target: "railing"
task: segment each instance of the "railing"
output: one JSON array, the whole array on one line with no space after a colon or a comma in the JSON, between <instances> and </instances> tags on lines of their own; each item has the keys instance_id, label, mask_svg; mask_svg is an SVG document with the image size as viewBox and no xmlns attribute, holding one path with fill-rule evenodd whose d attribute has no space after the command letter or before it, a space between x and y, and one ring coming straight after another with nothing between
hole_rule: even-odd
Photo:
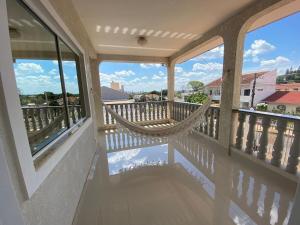
<instances>
[{"instance_id":1,"label":"railing","mask_svg":"<svg viewBox=\"0 0 300 225\"><path fill-rule=\"evenodd\" d=\"M217 107L211 106L207 112L206 111L205 118L206 122L201 125L196 130L215 139L218 139L219 123L219 117L220 111L219 107ZM173 102L172 107L171 105L172 109L171 119L175 120L176 121L181 121L188 117L191 113L198 109L200 105L198 104L189 103L185 102Z\"/></svg>"},{"instance_id":2,"label":"railing","mask_svg":"<svg viewBox=\"0 0 300 225\"><path fill-rule=\"evenodd\" d=\"M61 128L66 127L65 115L64 106L47 106L29 107L25 106L27 107L22 107L23 115L24 120L29 139L30 142L32 142L39 138L44 136L56 127ZM82 118L82 113L80 105L69 105L68 107L70 122L71 124L77 121Z\"/></svg>"},{"instance_id":3,"label":"railing","mask_svg":"<svg viewBox=\"0 0 300 225\"><path fill-rule=\"evenodd\" d=\"M255 157L260 160L265 161L276 167L282 168L289 173L296 174L300 167L299 163L300 141L300 119L294 116L282 115L271 113L261 112L246 110L233 110L238 116L238 124L233 139L234 139L232 144L235 148Z\"/></svg>"},{"instance_id":4,"label":"railing","mask_svg":"<svg viewBox=\"0 0 300 225\"><path fill-rule=\"evenodd\" d=\"M167 101L150 101L152 102L148 102L126 103L105 103L108 105L121 116L126 119L132 122L144 122L164 120L168 118L167 113ZM104 124L107 125L115 124L117 122L110 115L107 110L103 107L104 120Z\"/></svg>"}]
</instances>

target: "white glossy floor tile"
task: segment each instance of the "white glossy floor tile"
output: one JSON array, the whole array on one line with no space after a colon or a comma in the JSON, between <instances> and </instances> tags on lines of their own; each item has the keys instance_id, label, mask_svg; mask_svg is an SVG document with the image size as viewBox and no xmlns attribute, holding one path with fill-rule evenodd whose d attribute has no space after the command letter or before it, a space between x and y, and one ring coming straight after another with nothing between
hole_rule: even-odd
<instances>
[{"instance_id":1,"label":"white glossy floor tile","mask_svg":"<svg viewBox=\"0 0 300 225\"><path fill-rule=\"evenodd\" d=\"M236 224L240 225L287 224L288 217L292 206L292 199L297 185L293 182L242 158L228 156L225 150L204 138L193 135L173 140L165 138L139 138L126 133L117 133L112 131L99 136L99 151L95 157L78 209L74 224L82 225L185 225Z\"/></svg>"}]
</instances>

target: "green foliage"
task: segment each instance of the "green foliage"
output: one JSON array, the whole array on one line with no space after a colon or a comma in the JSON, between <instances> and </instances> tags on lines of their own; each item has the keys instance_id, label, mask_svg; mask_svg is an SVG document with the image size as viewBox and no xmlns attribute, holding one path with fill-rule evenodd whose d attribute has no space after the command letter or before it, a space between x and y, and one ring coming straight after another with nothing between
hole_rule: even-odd
<instances>
[{"instance_id":1,"label":"green foliage","mask_svg":"<svg viewBox=\"0 0 300 225\"><path fill-rule=\"evenodd\" d=\"M300 67L297 69L292 69L294 68L287 69L284 75L282 75L278 76L276 82L279 83L291 83L293 82L300 83Z\"/></svg>"},{"instance_id":2,"label":"green foliage","mask_svg":"<svg viewBox=\"0 0 300 225\"><path fill-rule=\"evenodd\" d=\"M208 98L208 96L206 94L198 92L199 93L195 93L186 97L186 101L192 103L196 103L203 104Z\"/></svg>"},{"instance_id":3,"label":"green foliage","mask_svg":"<svg viewBox=\"0 0 300 225\"><path fill-rule=\"evenodd\" d=\"M196 91L200 91L204 86L204 84L200 81L190 81L188 84L188 86L192 88L194 92L195 91L196 93Z\"/></svg>"},{"instance_id":4,"label":"green foliage","mask_svg":"<svg viewBox=\"0 0 300 225\"><path fill-rule=\"evenodd\" d=\"M267 111L267 107L268 105L264 103L260 103L262 104L257 104L256 109L256 110L261 111Z\"/></svg>"}]
</instances>

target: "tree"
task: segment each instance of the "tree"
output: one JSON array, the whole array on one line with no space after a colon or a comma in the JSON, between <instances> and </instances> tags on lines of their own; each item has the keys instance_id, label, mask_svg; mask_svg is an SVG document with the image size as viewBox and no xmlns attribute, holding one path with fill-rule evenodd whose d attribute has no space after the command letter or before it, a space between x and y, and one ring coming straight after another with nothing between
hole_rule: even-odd
<instances>
[{"instance_id":1,"label":"tree","mask_svg":"<svg viewBox=\"0 0 300 225\"><path fill-rule=\"evenodd\" d=\"M196 92L201 90L204 86L204 84L200 81L190 81L188 84L188 86L192 88L194 93L195 92Z\"/></svg>"},{"instance_id":2,"label":"tree","mask_svg":"<svg viewBox=\"0 0 300 225\"><path fill-rule=\"evenodd\" d=\"M199 93L197 93L187 96L186 101L191 103L195 103L202 104L208 99L208 96L206 94L198 92Z\"/></svg>"}]
</instances>

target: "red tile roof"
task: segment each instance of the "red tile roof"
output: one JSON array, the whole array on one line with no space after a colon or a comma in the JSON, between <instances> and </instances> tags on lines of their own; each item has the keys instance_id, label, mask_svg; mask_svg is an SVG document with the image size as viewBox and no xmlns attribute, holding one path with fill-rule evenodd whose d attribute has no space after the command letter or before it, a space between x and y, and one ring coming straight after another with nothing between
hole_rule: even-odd
<instances>
[{"instance_id":1,"label":"red tile roof","mask_svg":"<svg viewBox=\"0 0 300 225\"><path fill-rule=\"evenodd\" d=\"M282 91L277 91L271 95L263 100L261 101L263 102L270 103L287 104L294 104L299 105L300 103L300 92L296 92Z\"/></svg>"},{"instance_id":2,"label":"red tile roof","mask_svg":"<svg viewBox=\"0 0 300 225\"><path fill-rule=\"evenodd\" d=\"M242 75L241 85L242 83L242 85L249 84L254 80L254 77L255 73L248 73L250 74L246 74ZM217 87L221 86L222 81L222 77L218 79L213 81L210 83L205 86L207 87ZM257 77L259 77L263 75L268 72L270 71L265 71L263 72L256 72Z\"/></svg>"},{"instance_id":3,"label":"red tile roof","mask_svg":"<svg viewBox=\"0 0 300 225\"><path fill-rule=\"evenodd\" d=\"M285 90L286 88L288 89L292 89L296 88L300 89L300 83L288 83L286 84L278 84L276 85L276 89Z\"/></svg>"}]
</instances>

